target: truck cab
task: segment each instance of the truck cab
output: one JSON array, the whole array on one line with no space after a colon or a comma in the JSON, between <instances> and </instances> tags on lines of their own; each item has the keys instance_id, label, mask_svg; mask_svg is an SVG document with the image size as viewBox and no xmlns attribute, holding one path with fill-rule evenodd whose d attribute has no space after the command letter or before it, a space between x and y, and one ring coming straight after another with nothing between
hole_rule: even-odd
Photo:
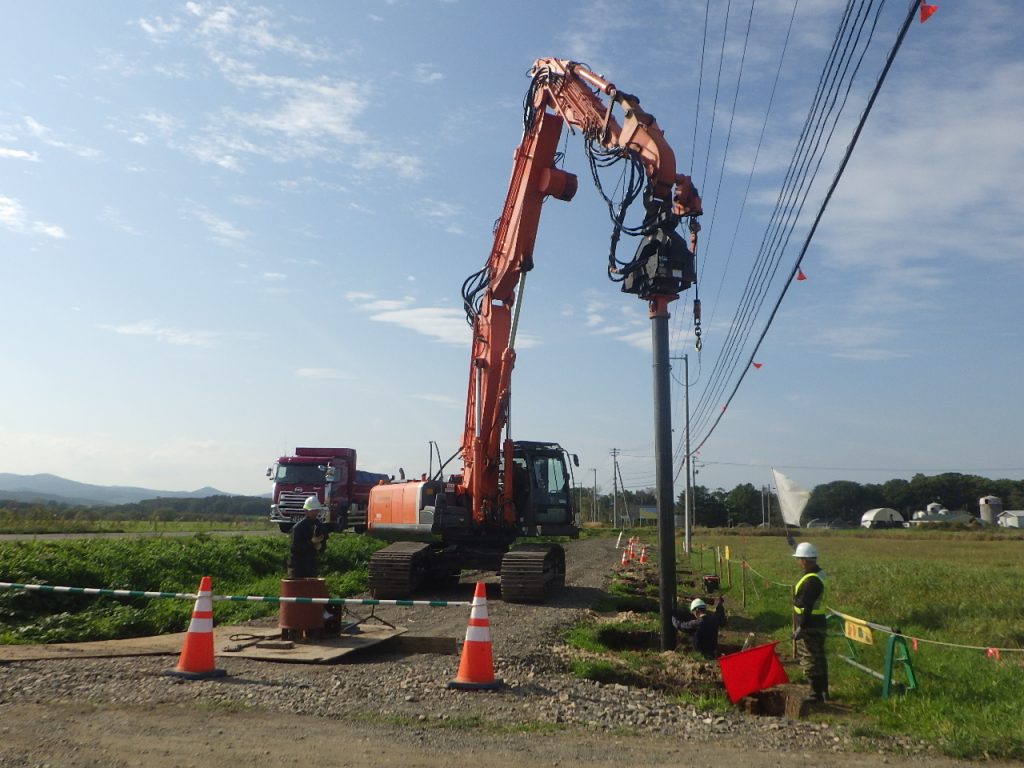
<instances>
[{"instance_id":1,"label":"truck cab","mask_svg":"<svg viewBox=\"0 0 1024 768\"><path fill-rule=\"evenodd\" d=\"M304 516L303 505L308 497L315 496L325 508L320 517L332 530L339 531L351 526L359 533L366 528L366 505L370 486L388 476L382 474L356 471L356 450L345 448L329 448L297 447L293 456L281 456L267 471L267 476L274 482L270 520L278 524L282 532L289 532L294 524Z\"/></svg>"}]
</instances>

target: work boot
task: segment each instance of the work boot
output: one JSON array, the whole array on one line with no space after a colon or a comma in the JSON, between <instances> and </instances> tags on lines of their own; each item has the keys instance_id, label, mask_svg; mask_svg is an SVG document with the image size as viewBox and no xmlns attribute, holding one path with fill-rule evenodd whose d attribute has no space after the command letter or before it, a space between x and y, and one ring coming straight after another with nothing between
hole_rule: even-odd
<instances>
[{"instance_id":1,"label":"work boot","mask_svg":"<svg viewBox=\"0 0 1024 768\"><path fill-rule=\"evenodd\" d=\"M809 677L810 687L810 695L805 698L804 702L808 704L821 704L826 701L828 688L827 675L817 675Z\"/></svg>"}]
</instances>

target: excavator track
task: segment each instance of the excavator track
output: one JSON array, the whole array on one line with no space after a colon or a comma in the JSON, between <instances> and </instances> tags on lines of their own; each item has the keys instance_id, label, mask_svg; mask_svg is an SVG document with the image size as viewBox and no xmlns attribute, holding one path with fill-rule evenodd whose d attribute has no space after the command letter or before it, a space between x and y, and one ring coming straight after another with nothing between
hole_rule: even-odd
<instances>
[{"instance_id":1,"label":"excavator track","mask_svg":"<svg viewBox=\"0 0 1024 768\"><path fill-rule=\"evenodd\" d=\"M502 557L500 577L502 599L507 602L543 603L551 590L564 586L565 576L565 552L559 545L546 545L538 544L521 546L511 550Z\"/></svg>"},{"instance_id":2,"label":"excavator track","mask_svg":"<svg viewBox=\"0 0 1024 768\"><path fill-rule=\"evenodd\" d=\"M368 577L370 592L375 599L407 599L414 593L424 574L428 562L430 545L422 542L395 542L371 555L368 570Z\"/></svg>"}]
</instances>

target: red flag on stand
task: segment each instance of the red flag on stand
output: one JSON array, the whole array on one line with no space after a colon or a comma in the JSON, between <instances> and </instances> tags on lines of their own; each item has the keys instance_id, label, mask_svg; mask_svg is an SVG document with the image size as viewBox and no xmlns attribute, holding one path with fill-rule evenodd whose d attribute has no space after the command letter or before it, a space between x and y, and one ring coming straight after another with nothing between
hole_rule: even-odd
<instances>
[{"instance_id":1,"label":"red flag on stand","mask_svg":"<svg viewBox=\"0 0 1024 768\"><path fill-rule=\"evenodd\" d=\"M937 10L937 6L935 5L922 3L920 7L920 23L926 22Z\"/></svg>"},{"instance_id":2,"label":"red flag on stand","mask_svg":"<svg viewBox=\"0 0 1024 768\"><path fill-rule=\"evenodd\" d=\"M781 684L789 682L788 677L775 651L776 641L767 644L719 657L718 662L726 692L731 702L735 703L745 696Z\"/></svg>"}]
</instances>

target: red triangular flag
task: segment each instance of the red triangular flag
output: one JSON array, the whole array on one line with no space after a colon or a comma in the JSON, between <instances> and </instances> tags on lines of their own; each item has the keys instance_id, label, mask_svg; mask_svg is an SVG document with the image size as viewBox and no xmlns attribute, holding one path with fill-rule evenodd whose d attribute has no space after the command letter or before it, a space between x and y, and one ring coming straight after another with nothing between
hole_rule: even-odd
<instances>
[{"instance_id":1,"label":"red triangular flag","mask_svg":"<svg viewBox=\"0 0 1024 768\"><path fill-rule=\"evenodd\" d=\"M754 362L752 363L756 370L761 368L763 364L758 362Z\"/></svg>"},{"instance_id":2,"label":"red triangular flag","mask_svg":"<svg viewBox=\"0 0 1024 768\"><path fill-rule=\"evenodd\" d=\"M776 642L767 644L719 657L718 661L724 686L730 700L733 704L745 696L780 684L789 683L788 677L775 651Z\"/></svg>"},{"instance_id":3,"label":"red triangular flag","mask_svg":"<svg viewBox=\"0 0 1024 768\"><path fill-rule=\"evenodd\" d=\"M807 279L806 275L801 271L803 270L798 267L798 270L796 278L797 281L803 281Z\"/></svg>"},{"instance_id":4,"label":"red triangular flag","mask_svg":"<svg viewBox=\"0 0 1024 768\"><path fill-rule=\"evenodd\" d=\"M938 8L936 5L926 4L922 4L920 7L920 23L924 23L926 21L936 12Z\"/></svg>"}]
</instances>

